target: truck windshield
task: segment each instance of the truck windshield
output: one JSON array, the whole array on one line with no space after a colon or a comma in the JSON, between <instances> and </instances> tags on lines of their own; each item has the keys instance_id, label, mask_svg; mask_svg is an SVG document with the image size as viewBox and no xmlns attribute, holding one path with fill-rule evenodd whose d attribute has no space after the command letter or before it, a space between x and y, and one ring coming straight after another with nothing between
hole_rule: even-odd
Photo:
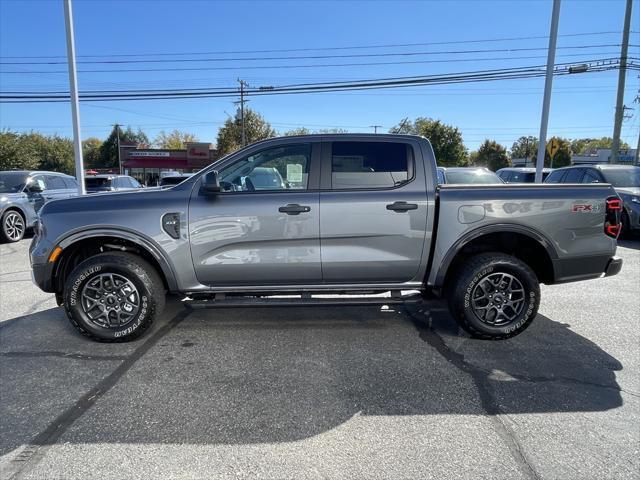
<instances>
[{"instance_id":1,"label":"truck windshield","mask_svg":"<svg viewBox=\"0 0 640 480\"><path fill-rule=\"evenodd\" d=\"M13 173L9 172L0 174L0 193L17 193L22 192L25 186L26 180L26 174L21 172L17 172Z\"/></svg>"},{"instance_id":2,"label":"truck windshield","mask_svg":"<svg viewBox=\"0 0 640 480\"><path fill-rule=\"evenodd\" d=\"M499 184L504 183L495 173L483 170L470 170L466 171L446 171L446 180L448 184Z\"/></svg>"},{"instance_id":3,"label":"truck windshield","mask_svg":"<svg viewBox=\"0 0 640 480\"><path fill-rule=\"evenodd\" d=\"M634 187L640 187L640 167L634 167L629 169L608 169L602 171L606 181L615 187L627 188Z\"/></svg>"}]
</instances>

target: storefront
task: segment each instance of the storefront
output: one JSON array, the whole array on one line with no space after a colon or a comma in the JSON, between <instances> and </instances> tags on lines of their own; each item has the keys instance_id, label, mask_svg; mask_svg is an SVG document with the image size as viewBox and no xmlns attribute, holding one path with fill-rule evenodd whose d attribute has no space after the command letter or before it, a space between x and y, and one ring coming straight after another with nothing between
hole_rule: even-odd
<instances>
[{"instance_id":1,"label":"storefront","mask_svg":"<svg viewBox=\"0 0 640 480\"><path fill-rule=\"evenodd\" d=\"M130 175L146 186L157 186L161 178L168 175L194 173L205 167L217 159L217 152L207 143L188 143L185 149L179 150L155 149L139 149L134 145L121 145L121 157L124 174Z\"/></svg>"}]
</instances>

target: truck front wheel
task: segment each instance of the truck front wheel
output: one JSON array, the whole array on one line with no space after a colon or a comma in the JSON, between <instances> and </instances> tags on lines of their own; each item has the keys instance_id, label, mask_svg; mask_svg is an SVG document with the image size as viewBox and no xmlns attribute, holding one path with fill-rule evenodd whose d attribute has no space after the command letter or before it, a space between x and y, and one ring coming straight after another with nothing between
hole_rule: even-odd
<instances>
[{"instance_id":1,"label":"truck front wheel","mask_svg":"<svg viewBox=\"0 0 640 480\"><path fill-rule=\"evenodd\" d=\"M539 281L529 266L515 257L496 252L479 254L467 260L462 268L458 270L448 295L449 310L462 329L475 337L492 340L505 339L519 334L529 326L537 314L540 297Z\"/></svg>"},{"instance_id":2,"label":"truck front wheel","mask_svg":"<svg viewBox=\"0 0 640 480\"><path fill-rule=\"evenodd\" d=\"M122 342L137 338L151 325L156 317L164 309L165 297L164 285L157 271L147 262L138 256L126 253L112 252L101 254L88 258L77 266L66 279L63 297L64 308L71 323L80 333L94 340L104 342Z\"/></svg>"}]
</instances>

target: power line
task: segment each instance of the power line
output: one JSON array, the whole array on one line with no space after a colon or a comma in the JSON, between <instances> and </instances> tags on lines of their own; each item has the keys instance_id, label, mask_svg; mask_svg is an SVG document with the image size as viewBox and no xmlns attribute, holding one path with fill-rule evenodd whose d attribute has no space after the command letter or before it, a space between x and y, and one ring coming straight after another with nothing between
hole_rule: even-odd
<instances>
[{"instance_id":1,"label":"power line","mask_svg":"<svg viewBox=\"0 0 640 480\"><path fill-rule=\"evenodd\" d=\"M130 57L145 56L174 56L238 54L273 53L323 51L351 50L381 48L416 47L425 46L448 45L518 41L544 39L548 39L548 35L540 36L500 37L498 38L476 39L434 42L403 43L401 44L380 44L325 47L314 47L279 49L249 50L217 51L193 52L174 52L172 53L162 52L150 53L112 54L78 55L78 58ZM602 31L600 32L583 32L557 35L560 37L575 37L605 35L615 34L619 35L621 31ZM32 59L55 58L66 58L66 55L48 56L34 56L21 55L17 56L1 56L0 58L28 58Z\"/></svg>"},{"instance_id":2,"label":"power line","mask_svg":"<svg viewBox=\"0 0 640 480\"><path fill-rule=\"evenodd\" d=\"M516 48L484 49L416 52L396 52L374 53L355 54L321 55L285 56L257 57L227 58L172 59L148 59L126 60L111 60L79 61L78 64L138 64L161 63L182 63L207 62L252 61L295 60L308 60L350 58L372 58L406 56L449 55L475 54L482 53L505 53L535 51L545 51L547 47L520 47ZM560 50L577 50L595 48L621 47L619 43L612 44L579 45L560 47L556 48ZM40 61L38 62L0 62L0 65L66 65L67 61ZM636 48L640 45L629 45Z\"/></svg>"},{"instance_id":3,"label":"power line","mask_svg":"<svg viewBox=\"0 0 640 480\"><path fill-rule=\"evenodd\" d=\"M258 87L243 89L243 94L252 95L275 95L391 88L410 86L435 85L459 83L480 82L511 79L535 78L545 75L544 66L533 66L440 74L436 75L362 80L357 81L313 83ZM237 96L238 89L185 89L154 91L120 91L111 93L97 92L83 92L80 96L82 100L101 101L194 98L225 97ZM67 101L68 95L63 93L11 94L6 92L0 95L0 101L6 103L22 103ZM587 62L587 72L599 72L619 68L619 60L614 58ZM577 75L568 69L573 63L556 65L554 75ZM632 70L640 70L640 65L629 61L628 68Z\"/></svg>"},{"instance_id":4,"label":"power line","mask_svg":"<svg viewBox=\"0 0 640 480\"><path fill-rule=\"evenodd\" d=\"M143 72L168 72L177 71L181 72L194 71L257 70L321 68L376 66L401 65L419 65L424 64L447 63L507 61L530 59L537 59L546 58L546 56L521 56L517 57L494 58L496 57L461 59L431 60L401 61L389 62L369 62L293 65L284 64L278 65L229 66L207 67L194 67L186 68L182 67L170 68L132 68L110 69L90 69L78 70L79 73L120 73ZM0 71L0 75L9 74L66 74L67 70L27 70L17 71ZM609 55L617 52L593 52L582 54L567 54L558 56L568 57L589 56L603 54ZM576 60L575 63L581 60Z\"/></svg>"}]
</instances>

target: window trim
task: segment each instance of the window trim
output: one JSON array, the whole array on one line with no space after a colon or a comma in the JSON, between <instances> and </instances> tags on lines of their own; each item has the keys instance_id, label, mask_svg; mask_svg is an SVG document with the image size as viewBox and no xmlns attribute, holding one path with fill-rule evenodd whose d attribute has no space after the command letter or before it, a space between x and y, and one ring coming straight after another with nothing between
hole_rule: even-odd
<instances>
[{"instance_id":1,"label":"window trim","mask_svg":"<svg viewBox=\"0 0 640 480\"><path fill-rule=\"evenodd\" d=\"M308 145L311 150L309 161L309 169L307 187L306 189L265 190L245 191L232 191L226 192L220 191L215 195L241 195L248 194L252 195L257 194L292 194L317 193L319 190L320 172L320 148L321 142L317 141L298 142L285 143L263 147L263 148L250 151L241 156L235 157L217 168L213 169L217 172L232 165L237 162L249 157L271 149L284 147ZM313 184L315 188L308 188ZM204 175L198 180L201 182Z\"/></svg>"},{"instance_id":2,"label":"window trim","mask_svg":"<svg viewBox=\"0 0 640 480\"><path fill-rule=\"evenodd\" d=\"M401 189L414 182L416 178L415 146L410 142L399 140L390 141L386 140L378 141L371 139L350 139L348 140L334 140L322 142L322 175L320 191L325 192L350 192L385 191ZM407 152L407 173L411 172L411 176L406 181L401 184L388 187L344 188L332 188L332 169L333 165L332 160L332 148L334 143L397 143L405 145Z\"/></svg>"}]
</instances>

